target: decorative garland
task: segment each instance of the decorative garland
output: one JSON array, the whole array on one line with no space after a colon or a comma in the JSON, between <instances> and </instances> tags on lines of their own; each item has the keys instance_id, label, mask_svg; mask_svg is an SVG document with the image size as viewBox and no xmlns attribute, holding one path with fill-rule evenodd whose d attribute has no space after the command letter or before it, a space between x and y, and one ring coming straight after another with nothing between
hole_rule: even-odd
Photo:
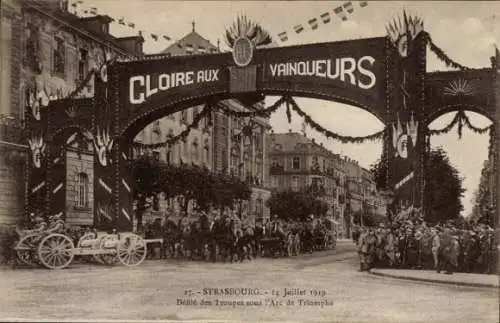
<instances>
[{"instance_id":1,"label":"decorative garland","mask_svg":"<svg viewBox=\"0 0 500 323\"><path fill-rule=\"evenodd\" d=\"M456 114L451 122L446 126L441 129L429 129L429 135L437 135L446 134L450 132L454 127L454 126L458 124L458 133L460 140L462 137L462 132L463 126L465 126L475 133L478 134L484 134L487 132L492 130L493 125L482 128L475 127L470 121L464 110L459 110Z\"/></svg>"},{"instance_id":2,"label":"decorative garland","mask_svg":"<svg viewBox=\"0 0 500 323\"><path fill-rule=\"evenodd\" d=\"M195 116L191 124L190 124L181 132L178 135L168 138L165 142L153 144L146 144L135 142L132 145L137 148L148 149L157 149L173 145L182 139L183 140L189 135L192 129L197 128L201 120L205 117L207 117L210 123L212 115L212 110L215 109L222 110L226 115L234 117L248 117L252 118L257 117L268 117L279 108L287 101L287 97L283 97L271 106L265 109L253 111L245 111L241 112L233 111L224 106L216 106L211 103L207 103L201 113Z\"/></svg>"},{"instance_id":3,"label":"decorative garland","mask_svg":"<svg viewBox=\"0 0 500 323\"><path fill-rule=\"evenodd\" d=\"M212 104L206 103L204 109L200 113L195 116L191 124L187 125L186 129L185 129L178 134L174 136L169 138L165 141L161 143L151 144L145 144L137 142L133 142L133 147L145 149L156 149L165 147L173 145L182 139L183 140L189 135L192 129L197 128L201 120L205 117L211 118Z\"/></svg>"},{"instance_id":4,"label":"decorative garland","mask_svg":"<svg viewBox=\"0 0 500 323\"><path fill-rule=\"evenodd\" d=\"M296 113L304 119L304 120L310 127L326 136L328 138L340 141L342 143L357 143L355 144L363 143L367 141L373 141L383 139L384 135L386 131L387 127L380 131L371 135L359 137L345 136L334 133L324 128L313 120L312 118L299 108L296 102L291 98L289 100L292 108Z\"/></svg>"},{"instance_id":5,"label":"decorative garland","mask_svg":"<svg viewBox=\"0 0 500 323\"><path fill-rule=\"evenodd\" d=\"M464 66L458 63L453 60L440 48L433 42L431 37L429 33L428 32L424 32L425 41L429 46L432 52L434 52L438 58L439 59L445 63L448 67L451 67L456 68L462 70L470 70L470 68Z\"/></svg>"},{"instance_id":6,"label":"decorative garland","mask_svg":"<svg viewBox=\"0 0 500 323\"><path fill-rule=\"evenodd\" d=\"M248 117L252 118L257 117L263 117L267 118L273 113L277 111L283 104L287 102L288 98L284 96L274 103L274 104L267 108L253 111L235 111L231 110L227 107L220 105L216 106L216 109L223 111L227 116L234 117Z\"/></svg>"}]
</instances>

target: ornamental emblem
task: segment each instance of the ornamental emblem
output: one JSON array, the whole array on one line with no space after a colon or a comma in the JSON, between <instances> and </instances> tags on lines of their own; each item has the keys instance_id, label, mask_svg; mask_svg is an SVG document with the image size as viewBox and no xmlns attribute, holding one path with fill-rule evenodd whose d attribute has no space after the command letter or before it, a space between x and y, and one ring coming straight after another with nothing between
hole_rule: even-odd
<instances>
[{"instance_id":1,"label":"ornamental emblem","mask_svg":"<svg viewBox=\"0 0 500 323\"><path fill-rule=\"evenodd\" d=\"M42 137L38 137L34 136L28 140L31 152L32 152L32 161L35 168L40 168L43 155L44 155L46 146Z\"/></svg>"},{"instance_id":2,"label":"ornamental emblem","mask_svg":"<svg viewBox=\"0 0 500 323\"><path fill-rule=\"evenodd\" d=\"M459 80L454 80L450 81L448 85L444 88L443 93L444 91L444 95L451 96L470 96L474 94L474 86L471 81L464 79L457 79Z\"/></svg>"},{"instance_id":3,"label":"ornamental emblem","mask_svg":"<svg viewBox=\"0 0 500 323\"><path fill-rule=\"evenodd\" d=\"M234 43L232 53L233 59L237 66L244 67L248 65L251 61L253 57L253 45L251 41L246 37L241 37L236 39Z\"/></svg>"},{"instance_id":4,"label":"ornamental emblem","mask_svg":"<svg viewBox=\"0 0 500 323\"><path fill-rule=\"evenodd\" d=\"M393 146L395 150L395 156L400 157L404 159L408 158L408 147L410 139L413 147L416 145L418 137L418 122L415 122L413 114L412 113L410 121L406 123L406 129L404 129L398 115L397 125L392 125L393 131Z\"/></svg>"},{"instance_id":5,"label":"ornamental emblem","mask_svg":"<svg viewBox=\"0 0 500 323\"><path fill-rule=\"evenodd\" d=\"M411 49L409 45L423 30L423 20L418 17L408 16L405 11L403 14L403 22L400 18L396 20L396 19L386 27L387 33L392 43L397 49L401 57L407 57Z\"/></svg>"},{"instance_id":6,"label":"ornamental emblem","mask_svg":"<svg viewBox=\"0 0 500 323\"><path fill-rule=\"evenodd\" d=\"M86 137L93 142L95 150L96 150L100 164L105 168L108 164L109 157L107 156L111 154L113 143L113 139L111 139L109 129L104 129L101 131L98 126L97 131L97 136L95 136L91 133L89 131L85 132L85 137Z\"/></svg>"}]
</instances>

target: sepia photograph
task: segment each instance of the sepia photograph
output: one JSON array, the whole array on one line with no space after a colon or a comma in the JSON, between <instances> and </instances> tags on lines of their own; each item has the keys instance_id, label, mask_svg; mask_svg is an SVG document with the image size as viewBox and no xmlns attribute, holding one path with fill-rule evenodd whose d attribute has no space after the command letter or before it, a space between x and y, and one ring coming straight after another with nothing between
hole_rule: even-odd
<instances>
[{"instance_id":1,"label":"sepia photograph","mask_svg":"<svg viewBox=\"0 0 500 323\"><path fill-rule=\"evenodd\" d=\"M500 232L500 1L272 1L62 0L0 0L0 322L383 322L412 323L500 322L499 302Z\"/></svg>"}]
</instances>

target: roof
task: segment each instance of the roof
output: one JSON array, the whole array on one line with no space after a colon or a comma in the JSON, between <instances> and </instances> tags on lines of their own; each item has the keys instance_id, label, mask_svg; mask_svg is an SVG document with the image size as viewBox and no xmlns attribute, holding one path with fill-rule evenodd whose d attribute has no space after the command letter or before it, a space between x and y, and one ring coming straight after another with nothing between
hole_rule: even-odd
<instances>
[{"instance_id":1,"label":"roof","mask_svg":"<svg viewBox=\"0 0 500 323\"><path fill-rule=\"evenodd\" d=\"M298 148L306 146L309 153L315 152L319 154L325 154L333 156L333 153L316 142L300 133L294 132L290 132L288 133L276 133L270 134L270 140L268 142L269 147L268 148L269 153L288 152L296 152ZM281 146L280 148L276 148L277 144Z\"/></svg>"},{"instance_id":2,"label":"roof","mask_svg":"<svg viewBox=\"0 0 500 323\"><path fill-rule=\"evenodd\" d=\"M34 0L30 1L26 1L24 4L56 19L67 23L71 27L87 35L103 42L108 43L129 54L133 54L122 44L118 40L118 38L103 32L98 33L88 28L83 21L88 20L101 18L106 20L111 21L112 17L98 15L93 17L83 18L66 11L60 10L57 2L43 1Z\"/></svg>"},{"instance_id":3,"label":"roof","mask_svg":"<svg viewBox=\"0 0 500 323\"><path fill-rule=\"evenodd\" d=\"M160 52L163 54L170 54L173 56L177 56L193 54L198 54L211 53L218 52L218 48L214 45L208 40L204 38L195 31L192 31L181 39Z\"/></svg>"}]
</instances>

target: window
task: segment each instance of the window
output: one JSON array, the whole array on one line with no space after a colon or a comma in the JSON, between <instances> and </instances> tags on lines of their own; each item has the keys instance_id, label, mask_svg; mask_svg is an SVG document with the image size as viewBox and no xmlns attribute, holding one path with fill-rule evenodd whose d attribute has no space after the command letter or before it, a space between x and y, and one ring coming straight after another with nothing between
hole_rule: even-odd
<instances>
[{"instance_id":1,"label":"window","mask_svg":"<svg viewBox=\"0 0 500 323\"><path fill-rule=\"evenodd\" d=\"M0 63L0 75L2 82L0 82L0 114L11 114L11 74L12 33L12 25L11 20L5 17L1 17L1 28L0 32L1 38L0 44L1 48ZM24 109L24 105L22 108Z\"/></svg>"},{"instance_id":2,"label":"window","mask_svg":"<svg viewBox=\"0 0 500 323\"><path fill-rule=\"evenodd\" d=\"M182 123L187 124L188 120L188 112L187 110L183 110L182 112L181 110L181 114L180 121Z\"/></svg>"},{"instance_id":3,"label":"window","mask_svg":"<svg viewBox=\"0 0 500 323\"><path fill-rule=\"evenodd\" d=\"M172 144L168 144L166 150L166 161L169 165L170 164L173 162L173 157ZM173 132L171 128L169 131L166 139L169 140L172 138L173 138Z\"/></svg>"},{"instance_id":4,"label":"window","mask_svg":"<svg viewBox=\"0 0 500 323\"><path fill-rule=\"evenodd\" d=\"M292 169L296 170L300 169L300 157L293 157L292 162Z\"/></svg>"},{"instance_id":5,"label":"window","mask_svg":"<svg viewBox=\"0 0 500 323\"><path fill-rule=\"evenodd\" d=\"M159 161L160 159L160 152L158 151L154 151L152 152L153 158L155 161Z\"/></svg>"},{"instance_id":6,"label":"window","mask_svg":"<svg viewBox=\"0 0 500 323\"><path fill-rule=\"evenodd\" d=\"M82 208L87 207L88 205L88 190L89 184L88 175L85 173L79 173L78 176L77 191L77 195L76 206Z\"/></svg>"},{"instance_id":7,"label":"window","mask_svg":"<svg viewBox=\"0 0 500 323\"><path fill-rule=\"evenodd\" d=\"M271 176L271 187L276 188L278 187L278 180L277 176Z\"/></svg>"},{"instance_id":8,"label":"window","mask_svg":"<svg viewBox=\"0 0 500 323\"><path fill-rule=\"evenodd\" d=\"M298 191L300 186L300 180L299 176L293 176L292 179L292 190L294 191Z\"/></svg>"},{"instance_id":9,"label":"window","mask_svg":"<svg viewBox=\"0 0 500 323\"><path fill-rule=\"evenodd\" d=\"M191 157L192 155L192 161L196 163L198 160L199 156L198 143L197 139L195 139L192 144Z\"/></svg>"},{"instance_id":10,"label":"window","mask_svg":"<svg viewBox=\"0 0 500 323\"><path fill-rule=\"evenodd\" d=\"M78 80L80 81L84 81L85 78L87 73L88 55L88 51L84 49L80 49L80 54L78 66Z\"/></svg>"},{"instance_id":11,"label":"window","mask_svg":"<svg viewBox=\"0 0 500 323\"><path fill-rule=\"evenodd\" d=\"M56 37L55 40L55 47L53 57L53 70L54 74L58 74L62 76L64 76L65 72L65 52L64 41L62 38Z\"/></svg>"},{"instance_id":12,"label":"window","mask_svg":"<svg viewBox=\"0 0 500 323\"><path fill-rule=\"evenodd\" d=\"M321 178L315 177L317 178L312 178L312 185L314 188L318 188L322 186L323 184L323 182Z\"/></svg>"},{"instance_id":13,"label":"window","mask_svg":"<svg viewBox=\"0 0 500 323\"><path fill-rule=\"evenodd\" d=\"M210 159L210 153L209 140L207 139L205 139L204 144L204 161L207 165L209 163Z\"/></svg>"},{"instance_id":14,"label":"window","mask_svg":"<svg viewBox=\"0 0 500 323\"><path fill-rule=\"evenodd\" d=\"M273 167L279 166L279 160L277 158L273 158L271 164Z\"/></svg>"},{"instance_id":15,"label":"window","mask_svg":"<svg viewBox=\"0 0 500 323\"><path fill-rule=\"evenodd\" d=\"M258 198L255 202L255 214L256 218L261 218L263 217L264 209L264 204L262 198Z\"/></svg>"}]
</instances>

